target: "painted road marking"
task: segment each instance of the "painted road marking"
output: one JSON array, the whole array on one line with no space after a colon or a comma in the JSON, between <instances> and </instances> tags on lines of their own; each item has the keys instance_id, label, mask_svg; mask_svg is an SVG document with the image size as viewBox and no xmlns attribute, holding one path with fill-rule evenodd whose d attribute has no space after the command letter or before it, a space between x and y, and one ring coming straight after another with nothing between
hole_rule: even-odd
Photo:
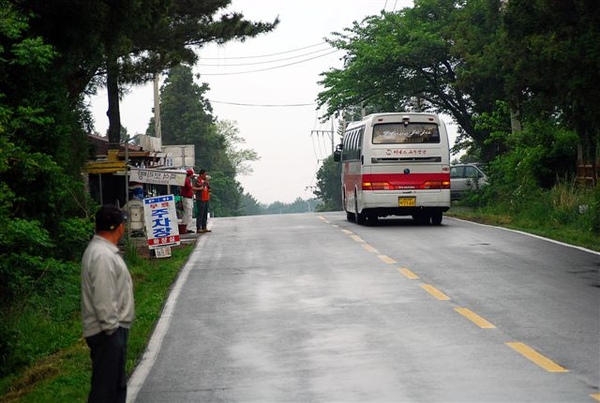
<instances>
[{"instance_id":1,"label":"painted road marking","mask_svg":"<svg viewBox=\"0 0 600 403\"><path fill-rule=\"evenodd\" d=\"M318 218L324 221L326 220L325 217L321 216L318 216Z\"/></svg>"},{"instance_id":2,"label":"painted road marking","mask_svg":"<svg viewBox=\"0 0 600 403\"><path fill-rule=\"evenodd\" d=\"M421 284L421 287L434 297L439 300L450 300L450 298L433 286L428 284Z\"/></svg>"},{"instance_id":3,"label":"painted road marking","mask_svg":"<svg viewBox=\"0 0 600 403\"><path fill-rule=\"evenodd\" d=\"M568 370L561 366L557 364L548 358L544 356L525 344L520 342L507 342L505 344L525 357L544 369L549 372L568 372Z\"/></svg>"},{"instance_id":4,"label":"painted road marking","mask_svg":"<svg viewBox=\"0 0 600 403\"><path fill-rule=\"evenodd\" d=\"M362 244L363 248L369 252L374 253L380 253L374 247L368 244Z\"/></svg>"},{"instance_id":5,"label":"painted road marking","mask_svg":"<svg viewBox=\"0 0 600 403\"><path fill-rule=\"evenodd\" d=\"M385 255L378 255L378 258L384 262L389 264L393 264L398 263L395 260Z\"/></svg>"},{"instance_id":6,"label":"painted road marking","mask_svg":"<svg viewBox=\"0 0 600 403\"><path fill-rule=\"evenodd\" d=\"M600 394L592 394L589 396L598 401L600 401Z\"/></svg>"},{"instance_id":7,"label":"painted road marking","mask_svg":"<svg viewBox=\"0 0 600 403\"><path fill-rule=\"evenodd\" d=\"M468 319L477 325L481 328L485 329L489 329L496 328L496 326L486 320L469 309L467 308L455 308L454 310Z\"/></svg>"},{"instance_id":8,"label":"painted road marking","mask_svg":"<svg viewBox=\"0 0 600 403\"><path fill-rule=\"evenodd\" d=\"M402 274L409 279L419 279L419 276L414 273L407 268L398 268L397 270Z\"/></svg>"},{"instance_id":9,"label":"painted road marking","mask_svg":"<svg viewBox=\"0 0 600 403\"><path fill-rule=\"evenodd\" d=\"M351 235L351 238L357 242L363 243L365 241L357 235Z\"/></svg>"},{"instance_id":10,"label":"painted road marking","mask_svg":"<svg viewBox=\"0 0 600 403\"><path fill-rule=\"evenodd\" d=\"M343 232L348 235L353 235L353 232L349 230L345 229L342 229L342 233Z\"/></svg>"}]
</instances>

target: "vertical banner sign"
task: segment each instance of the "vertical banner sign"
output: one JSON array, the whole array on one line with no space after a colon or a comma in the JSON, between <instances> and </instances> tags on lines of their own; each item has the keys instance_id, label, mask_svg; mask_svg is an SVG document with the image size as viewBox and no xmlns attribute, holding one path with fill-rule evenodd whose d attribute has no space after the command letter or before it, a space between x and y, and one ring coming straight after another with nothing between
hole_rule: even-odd
<instances>
[{"instance_id":1,"label":"vertical banner sign","mask_svg":"<svg viewBox=\"0 0 600 403\"><path fill-rule=\"evenodd\" d=\"M145 224L149 248L154 249L170 245L180 245L180 238L177 219L174 195L166 195L164 196L153 197L144 199L144 210Z\"/></svg>"}]
</instances>

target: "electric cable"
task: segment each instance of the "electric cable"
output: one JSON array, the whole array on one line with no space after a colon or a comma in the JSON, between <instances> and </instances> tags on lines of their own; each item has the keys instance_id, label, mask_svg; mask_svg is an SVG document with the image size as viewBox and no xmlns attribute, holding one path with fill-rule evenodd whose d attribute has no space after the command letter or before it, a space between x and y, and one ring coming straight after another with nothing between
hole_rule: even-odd
<instances>
[{"instance_id":1,"label":"electric cable","mask_svg":"<svg viewBox=\"0 0 600 403\"><path fill-rule=\"evenodd\" d=\"M211 103L223 104L239 106L260 107L296 107L313 106L317 103L310 103L288 104L258 104L242 103L232 102L213 100L207 100Z\"/></svg>"},{"instance_id":2,"label":"electric cable","mask_svg":"<svg viewBox=\"0 0 600 403\"><path fill-rule=\"evenodd\" d=\"M306 49L318 46L325 44L327 44L327 42L322 42L318 44L317 44L286 51L270 54L255 56L251 56L229 57L218 57L214 58L208 57L201 57L201 59L212 60L219 60L238 59L259 58L275 56L283 54L292 53L297 51Z\"/></svg>"},{"instance_id":3,"label":"electric cable","mask_svg":"<svg viewBox=\"0 0 600 403\"><path fill-rule=\"evenodd\" d=\"M201 73L201 76L217 76L234 75L254 73L259 72L272 70L290 66L306 62L312 60L327 56L340 51L342 51L338 49L334 50L334 51L321 55L303 60L294 63L290 63L278 66L273 66L275 67L254 70L238 72L222 73Z\"/></svg>"},{"instance_id":4,"label":"electric cable","mask_svg":"<svg viewBox=\"0 0 600 403\"><path fill-rule=\"evenodd\" d=\"M306 56L327 51L328 51L332 48L326 48L319 50L301 54L294 56L286 58L266 61L247 63L220 64L200 63L196 63L195 66L216 67L227 67L248 66L264 64L275 63L283 61L295 59Z\"/></svg>"}]
</instances>

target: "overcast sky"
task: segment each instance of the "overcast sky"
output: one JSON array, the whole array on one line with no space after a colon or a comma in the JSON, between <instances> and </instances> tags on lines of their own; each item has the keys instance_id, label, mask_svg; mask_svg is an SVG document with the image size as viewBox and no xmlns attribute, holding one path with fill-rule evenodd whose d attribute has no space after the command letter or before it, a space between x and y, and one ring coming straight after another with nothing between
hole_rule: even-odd
<instances>
[{"instance_id":1,"label":"overcast sky","mask_svg":"<svg viewBox=\"0 0 600 403\"><path fill-rule=\"evenodd\" d=\"M239 133L247 142L242 147L256 150L261 159L252 164L253 174L237 177L244 189L262 203L268 204L277 201L288 203L299 197L306 199L314 196L312 192L321 160L331 154L331 138L323 132L332 130L332 122L320 123L321 113L316 110L316 96L322 89L318 84L319 74L333 68L340 68L343 54L324 43L324 38L331 38L334 31L340 32L369 15L378 15L381 10L392 11L413 5L411 0L233 0L228 10L242 12L248 20L270 22L279 16L280 24L273 32L249 39L245 43L233 42L222 46L210 45L200 50L200 60L193 71L201 74L200 82L207 82L211 88L206 97L211 101L217 119L237 122ZM141 87L134 87L121 103L121 120L130 135L144 133L152 115L153 99L152 84ZM108 126L106 93L102 92L92 99L93 110L97 132L105 134Z\"/></svg>"}]
</instances>

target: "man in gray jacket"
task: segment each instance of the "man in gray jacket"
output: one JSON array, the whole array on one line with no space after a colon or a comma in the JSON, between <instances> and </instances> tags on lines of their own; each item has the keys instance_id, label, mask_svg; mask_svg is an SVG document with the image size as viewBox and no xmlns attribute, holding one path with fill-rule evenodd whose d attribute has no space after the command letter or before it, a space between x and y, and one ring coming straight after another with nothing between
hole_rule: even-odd
<instances>
[{"instance_id":1,"label":"man in gray jacket","mask_svg":"<svg viewBox=\"0 0 600 403\"><path fill-rule=\"evenodd\" d=\"M89 347L92 364L91 390L87 402L125 402L127 394L127 382L125 368L129 327L134 317L134 305L132 279L124 261L120 255L117 245L125 231L125 221L123 213L115 205L105 205L100 208L95 217L95 234L83 254L81 276L81 304L83 327L83 334Z\"/></svg>"}]
</instances>

